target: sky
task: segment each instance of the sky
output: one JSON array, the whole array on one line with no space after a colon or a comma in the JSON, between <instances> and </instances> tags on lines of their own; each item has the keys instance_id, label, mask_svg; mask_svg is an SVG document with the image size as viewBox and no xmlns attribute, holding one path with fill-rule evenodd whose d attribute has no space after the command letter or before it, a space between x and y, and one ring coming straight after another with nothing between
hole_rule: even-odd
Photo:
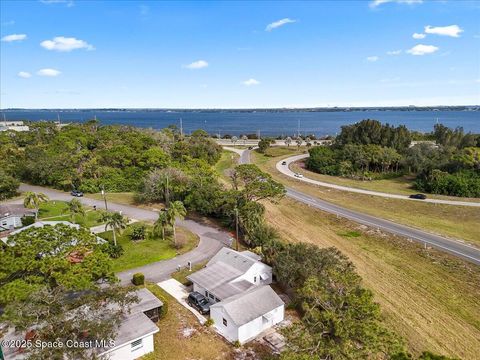
<instances>
[{"instance_id":1,"label":"sky","mask_svg":"<svg viewBox=\"0 0 480 360\"><path fill-rule=\"evenodd\" d=\"M407 0L275 2L227 2L95 1L64 0L13 1L1 0L0 5L0 108L258 108L295 107L443 105L480 105L480 1L437 1Z\"/></svg>"}]
</instances>

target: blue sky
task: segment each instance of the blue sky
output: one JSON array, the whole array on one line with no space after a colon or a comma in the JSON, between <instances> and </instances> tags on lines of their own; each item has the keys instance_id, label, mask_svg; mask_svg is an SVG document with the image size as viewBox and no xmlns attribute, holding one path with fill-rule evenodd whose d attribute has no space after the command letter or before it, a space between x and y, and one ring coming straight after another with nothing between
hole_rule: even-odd
<instances>
[{"instance_id":1,"label":"blue sky","mask_svg":"<svg viewBox=\"0 0 480 360\"><path fill-rule=\"evenodd\" d=\"M42 0L38 1L2 1L0 12L1 107L50 108L144 107L197 108L299 107L306 106L368 106L480 104L480 2L403 0L292 2L196 2Z\"/></svg>"}]
</instances>

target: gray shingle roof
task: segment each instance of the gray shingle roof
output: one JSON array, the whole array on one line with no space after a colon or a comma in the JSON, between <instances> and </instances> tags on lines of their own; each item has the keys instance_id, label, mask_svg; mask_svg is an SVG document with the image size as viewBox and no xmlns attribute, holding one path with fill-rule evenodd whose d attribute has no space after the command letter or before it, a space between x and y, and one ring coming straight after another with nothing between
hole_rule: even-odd
<instances>
[{"instance_id":1,"label":"gray shingle roof","mask_svg":"<svg viewBox=\"0 0 480 360\"><path fill-rule=\"evenodd\" d=\"M207 267L218 262L222 262L244 273L254 264L258 261L249 256L245 254L238 252L226 247L224 247L207 263Z\"/></svg>"},{"instance_id":2,"label":"gray shingle roof","mask_svg":"<svg viewBox=\"0 0 480 360\"><path fill-rule=\"evenodd\" d=\"M0 205L0 218L11 215L23 216L24 215L34 215L36 211L35 209L30 209L26 208L22 205L18 204L6 204L4 205Z\"/></svg>"},{"instance_id":3,"label":"gray shingle roof","mask_svg":"<svg viewBox=\"0 0 480 360\"><path fill-rule=\"evenodd\" d=\"M139 303L133 304L130 309L131 314L142 312L142 313L159 307L163 306L163 302L160 300L147 289L145 288L140 288L142 289L136 290L135 295L140 299Z\"/></svg>"},{"instance_id":4,"label":"gray shingle roof","mask_svg":"<svg viewBox=\"0 0 480 360\"><path fill-rule=\"evenodd\" d=\"M246 291L251 288L257 286L245 280L241 280L235 282L225 283L218 286L214 288L208 289L212 293L218 298L222 300L228 298L232 296Z\"/></svg>"},{"instance_id":5,"label":"gray shingle roof","mask_svg":"<svg viewBox=\"0 0 480 360\"><path fill-rule=\"evenodd\" d=\"M213 289L238 277L244 273L240 271L223 262L218 262L210 265L194 273L187 276L187 279L199 285L204 288L209 289Z\"/></svg>"},{"instance_id":6,"label":"gray shingle roof","mask_svg":"<svg viewBox=\"0 0 480 360\"><path fill-rule=\"evenodd\" d=\"M240 293L211 306L211 309L219 308L224 310L237 326L243 325L275 309L284 304L280 297L276 294L270 286L265 285L263 286L257 286L246 292Z\"/></svg>"}]
</instances>

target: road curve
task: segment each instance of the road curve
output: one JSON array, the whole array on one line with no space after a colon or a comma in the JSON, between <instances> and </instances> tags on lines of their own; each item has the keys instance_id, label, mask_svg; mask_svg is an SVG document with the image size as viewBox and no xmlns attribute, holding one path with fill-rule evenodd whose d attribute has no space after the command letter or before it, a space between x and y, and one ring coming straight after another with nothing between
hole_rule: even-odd
<instances>
[{"instance_id":1,"label":"road curve","mask_svg":"<svg viewBox=\"0 0 480 360\"><path fill-rule=\"evenodd\" d=\"M379 229L386 232L401 236L416 242L428 245L442 251L444 251L473 263L480 265L480 248L475 247L464 243L458 240L451 239L427 232L380 218L354 211L311 196L286 186L287 195L291 198L310 206L345 218L370 227ZM242 154L240 158L240 163L249 163L249 155ZM244 150L245 153L249 153L249 150ZM281 166L289 167L284 165Z\"/></svg>"},{"instance_id":2,"label":"road curve","mask_svg":"<svg viewBox=\"0 0 480 360\"><path fill-rule=\"evenodd\" d=\"M312 179L306 177L300 178L294 177L295 173L290 169L290 165L295 162L309 157L307 153L290 157L277 162L276 169L283 174L293 178L297 180L320 186L346 191L370 195L404 200L425 202L439 204L443 204L461 206L480 207L480 202L471 202L451 200L433 199L428 199L422 200L409 198L407 195L392 194L356 188L333 184ZM286 161L286 166L281 164Z\"/></svg>"},{"instance_id":3,"label":"road curve","mask_svg":"<svg viewBox=\"0 0 480 360\"><path fill-rule=\"evenodd\" d=\"M130 284L133 274L137 272L143 273L148 281L156 283L170 278L170 274L174 272L179 265L185 267L189 261L195 264L203 262L211 258L224 246L230 246L231 235L227 232L192 220L178 220L177 224L198 235L200 240L198 245L195 249L171 259L160 261L136 268L116 273L122 284ZM119 204L108 202L108 210L120 212L129 218L146 221L155 221L158 217L158 212L139 208L138 207ZM28 191L41 192L47 195L51 200L66 201L70 201L73 197L68 193L44 187L22 184L19 190L23 192ZM98 209L103 209L105 205L103 201L84 197L78 198L84 205L92 207L95 205ZM6 203L22 203L24 200L18 199Z\"/></svg>"}]
</instances>

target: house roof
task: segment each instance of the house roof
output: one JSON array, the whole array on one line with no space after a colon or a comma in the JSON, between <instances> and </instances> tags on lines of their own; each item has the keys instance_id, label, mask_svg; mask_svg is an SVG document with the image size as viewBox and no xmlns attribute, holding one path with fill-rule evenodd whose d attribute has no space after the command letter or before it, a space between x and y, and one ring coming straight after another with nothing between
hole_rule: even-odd
<instances>
[{"instance_id":1,"label":"house roof","mask_svg":"<svg viewBox=\"0 0 480 360\"><path fill-rule=\"evenodd\" d=\"M284 304L280 297L275 293L271 287L267 285L256 286L246 292L240 293L222 301L214 304L209 308L213 309L218 308L223 310L233 321L238 326L243 325L261 316L262 316Z\"/></svg>"},{"instance_id":2,"label":"house roof","mask_svg":"<svg viewBox=\"0 0 480 360\"><path fill-rule=\"evenodd\" d=\"M163 302L160 300L147 289L142 287L141 289L137 290L135 294L140 299L139 303L133 304L130 309L131 314L137 313L141 313L163 306Z\"/></svg>"},{"instance_id":3,"label":"house roof","mask_svg":"<svg viewBox=\"0 0 480 360\"><path fill-rule=\"evenodd\" d=\"M253 265L258 261L250 256L246 254L236 251L226 247L224 247L207 263L207 267L218 262L222 262L244 273Z\"/></svg>"},{"instance_id":4,"label":"house roof","mask_svg":"<svg viewBox=\"0 0 480 360\"><path fill-rule=\"evenodd\" d=\"M254 260L257 261L261 261L261 256L248 250L246 250L241 252L242 255L249 257Z\"/></svg>"},{"instance_id":5,"label":"house roof","mask_svg":"<svg viewBox=\"0 0 480 360\"><path fill-rule=\"evenodd\" d=\"M242 275L242 272L223 262L218 262L210 265L194 273L187 276L187 279L209 290L213 289L234 279Z\"/></svg>"},{"instance_id":6,"label":"house roof","mask_svg":"<svg viewBox=\"0 0 480 360\"><path fill-rule=\"evenodd\" d=\"M7 204L3 205L0 205L0 218L1 218L13 215L16 216L30 215L34 215L36 211L34 209L30 209L26 208L22 205L18 204Z\"/></svg>"}]
</instances>

